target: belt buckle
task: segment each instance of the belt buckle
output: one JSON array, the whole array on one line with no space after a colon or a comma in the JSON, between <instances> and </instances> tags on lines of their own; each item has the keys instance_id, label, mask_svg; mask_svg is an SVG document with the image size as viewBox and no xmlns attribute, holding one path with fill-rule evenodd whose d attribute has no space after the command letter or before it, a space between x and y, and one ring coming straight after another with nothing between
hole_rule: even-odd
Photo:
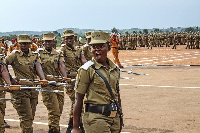
<instances>
[{"instance_id":1,"label":"belt buckle","mask_svg":"<svg viewBox=\"0 0 200 133\"><path fill-rule=\"evenodd\" d=\"M108 116L112 118L116 117L117 113L117 111L111 111L110 115Z\"/></svg>"}]
</instances>

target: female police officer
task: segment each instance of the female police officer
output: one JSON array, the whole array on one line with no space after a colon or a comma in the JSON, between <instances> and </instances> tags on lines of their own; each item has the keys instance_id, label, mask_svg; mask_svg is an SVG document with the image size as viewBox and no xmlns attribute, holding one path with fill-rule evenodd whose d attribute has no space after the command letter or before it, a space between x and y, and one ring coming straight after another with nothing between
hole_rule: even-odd
<instances>
[{"instance_id":1,"label":"female police officer","mask_svg":"<svg viewBox=\"0 0 200 133\"><path fill-rule=\"evenodd\" d=\"M110 34L98 31L96 32L92 32L90 45L91 44L92 47L93 59L84 64L78 71L78 74L76 78L76 82L75 86L76 92L76 100L74 109L73 120L73 133L77 133L81 132L79 128L79 122L83 104L83 100L86 93L85 105L86 104L85 108L85 112L83 116L83 123L86 133L94 133L96 132L101 133L109 132L116 133L120 132L121 127L120 124L120 120L117 114L111 115L112 109L111 104L113 100L104 81L95 71L96 68L106 79L109 83L112 90L121 107L121 104L118 85L119 85L119 80L120 74L119 69L111 60L107 58L107 54L110 49L108 41L109 41L109 35Z\"/></svg>"},{"instance_id":2,"label":"female police officer","mask_svg":"<svg viewBox=\"0 0 200 133\"><path fill-rule=\"evenodd\" d=\"M5 58L5 61L7 65L11 65L13 68L17 82L21 79L36 79L38 75L42 81L46 82L46 80L43 72L40 63L41 62L39 58L38 53L33 53L30 49L30 47L31 41L29 36L24 34L25 35L19 35L17 39L20 45L20 50L15 50ZM33 133L33 128L32 126L35 114L37 103L38 105L38 96L39 92L35 90L32 90L28 89L30 90L25 90L15 91L11 92L11 97L17 100L13 101L13 105L15 109L16 109L19 116L20 122L20 126L23 133ZM14 83L18 85L18 82Z\"/></svg>"}]
</instances>

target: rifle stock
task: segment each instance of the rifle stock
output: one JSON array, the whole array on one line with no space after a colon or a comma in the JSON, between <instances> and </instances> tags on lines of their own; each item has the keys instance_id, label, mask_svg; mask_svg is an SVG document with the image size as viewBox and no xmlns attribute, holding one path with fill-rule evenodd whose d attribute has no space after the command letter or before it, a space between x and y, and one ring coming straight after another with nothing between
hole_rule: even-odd
<instances>
[{"instance_id":1,"label":"rifle stock","mask_svg":"<svg viewBox=\"0 0 200 133\"><path fill-rule=\"evenodd\" d=\"M11 89L10 90L10 91L14 91L21 90L20 86L21 87L20 85L11 85L9 86L0 86L0 91L9 91L7 88Z\"/></svg>"}]
</instances>

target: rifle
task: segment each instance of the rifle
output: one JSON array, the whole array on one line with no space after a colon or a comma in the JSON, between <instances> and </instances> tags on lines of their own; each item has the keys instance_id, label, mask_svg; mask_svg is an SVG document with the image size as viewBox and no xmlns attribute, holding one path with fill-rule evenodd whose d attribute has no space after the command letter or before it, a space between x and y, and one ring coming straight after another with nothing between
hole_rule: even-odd
<instances>
[{"instance_id":1,"label":"rifle","mask_svg":"<svg viewBox=\"0 0 200 133\"><path fill-rule=\"evenodd\" d=\"M127 72L129 74L142 75L148 75L150 74L145 74L137 73L133 73L132 68L131 71L128 71L120 69L120 72Z\"/></svg>"},{"instance_id":2,"label":"rifle","mask_svg":"<svg viewBox=\"0 0 200 133\"><path fill-rule=\"evenodd\" d=\"M45 82L41 82L41 80L37 79L20 79L19 82L20 85L41 85ZM68 83L64 82L51 81L48 81L44 83L47 84L55 86L62 86L67 87L68 85Z\"/></svg>"},{"instance_id":3,"label":"rifle","mask_svg":"<svg viewBox=\"0 0 200 133\"><path fill-rule=\"evenodd\" d=\"M133 79L135 78L127 77L120 77L120 79Z\"/></svg>"},{"instance_id":4,"label":"rifle","mask_svg":"<svg viewBox=\"0 0 200 133\"><path fill-rule=\"evenodd\" d=\"M48 81L54 81L59 82L63 82L67 81L68 83L73 82L75 82L75 79L67 78L65 78L61 76L47 75L46 78Z\"/></svg>"},{"instance_id":5,"label":"rifle","mask_svg":"<svg viewBox=\"0 0 200 133\"><path fill-rule=\"evenodd\" d=\"M73 71L69 72L70 73L66 75L70 78L71 78L75 79L77 75L77 72L76 71Z\"/></svg>"},{"instance_id":6,"label":"rifle","mask_svg":"<svg viewBox=\"0 0 200 133\"><path fill-rule=\"evenodd\" d=\"M0 98L0 101L16 101L16 99L12 99L4 98Z\"/></svg>"},{"instance_id":7,"label":"rifle","mask_svg":"<svg viewBox=\"0 0 200 133\"><path fill-rule=\"evenodd\" d=\"M0 91L9 91L9 90L5 89L8 88L10 88L10 92L11 91L14 91L28 89L33 89L37 91L48 92L63 92L65 91L57 90L53 90L45 89L41 89L41 85L35 86L21 85L8 85L10 86L4 85L0 85Z\"/></svg>"},{"instance_id":8,"label":"rifle","mask_svg":"<svg viewBox=\"0 0 200 133\"><path fill-rule=\"evenodd\" d=\"M42 87L35 86L29 87L31 86L23 85L0 85L0 91L9 91L7 88L10 88L10 91L15 91L19 90L28 89L39 89Z\"/></svg>"}]
</instances>

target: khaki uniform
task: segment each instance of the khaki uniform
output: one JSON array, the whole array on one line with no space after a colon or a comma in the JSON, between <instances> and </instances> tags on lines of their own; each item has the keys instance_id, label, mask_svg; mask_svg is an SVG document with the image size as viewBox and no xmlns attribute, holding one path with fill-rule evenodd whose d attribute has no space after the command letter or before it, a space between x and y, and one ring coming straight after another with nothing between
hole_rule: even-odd
<instances>
[{"instance_id":1,"label":"khaki uniform","mask_svg":"<svg viewBox=\"0 0 200 133\"><path fill-rule=\"evenodd\" d=\"M87 104L98 105L108 105L112 102L113 102L109 92L104 81L103 80L94 70L90 65L88 68L81 67L78 71L78 74L76 80L75 89L78 93L87 95L86 96L85 101L86 107L87 109ZM118 115L112 118L102 114L98 113L92 113L88 111L89 112L86 111L83 116L83 124L86 132L89 133L110 133L110 132L114 133L118 133L120 129L120 121ZM102 73L105 78L106 78L110 85L114 95L115 95L116 99L118 99L118 94L119 76L120 74L119 69L109 58L108 60L110 68L108 71L102 64L97 63L93 58L92 62L94 62L94 67ZM84 66L88 65L87 64L86 62L83 66Z\"/></svg>"},{"instance_id":2,"label":"khaki uniform","mask_svg":"<svg viewBox=\"0 0 200 133\"><path fill-rule=\"evenodd\" d=\"M82 52L80 51L83 51L79 48L76 48L72 49L66 45L63 45L60 50L63 51L65 63L66 71L69 73L73 72L77 72L77 71L81 66L81 56ZM75 94L74 87L75 83L73 82L72 82L69 84L73 86L71 87L66 87L66 92L71 100L72 104L71 105L71 110L69 116L71 119L73 116L73 109L75 101Z\"/></svg>"},{"instance_id":3,"label":"khaki uniform","mask_svg":"<svg viewBox=\"0 0 200 133\"><path fill-rule=\"evenodd\" d=\"M6 106L6 102L2 100L0 102L0 133L4 133L5 131L4 122L5 110ZM5 98L5 92L4 91L0 91L0 98ZM0 75L0 85L4 85L4 81L2 77ZM2 61L3 56L0 56L0 57Z\"/></svg>"},{"instance_id":4,"label":"khaki uniform","mask_svg":"<svg viewBox=\"0 0 200 133\"><path fill-rule=\"evenodd\" d=\"M22 90L18 91L15 91L11 92L11 97L17 100L12 102L15 109L16 109L19 116L20 122L20 126L22 130L23 133L33 133L33 128L32 126L35 114L37 103L38 105L38 96L39 92L35 90ZM36 79L37 77L36 73L33 67L33 64L37 56L37 53L33 53L29 48L29 51L28 56L24 56L23 52L21 51L17 51L13 52L6 57L5 59L8 64L6 65L10 65L12 66L17 80L22 79ZM38 64L39 63L41 62L40 59L37 59Z\"/></svg>"},{"instance_id":5,"label":"khaki uniform","mask_svg":"<svg viewBox=\"0 0 200 133\"><path fill-rule=\"evenodd\" d=\"M88 44L84 44L86 45L83 45L83 49L82 50L85 57L87 61L91 60L93 55L92 56L91 48Z\"/></svg>"},{"instance_id":6,"label":"khaki uniform","mask_svg":"<svg viewBox=\"0 0 200 133\"><path fill-rule=\"evenodd\" d=\"M50 129L53 130L59 131L60 130L59 125L60 117L62 113L63 109L64 101L64 92L56 93L46 92L42 92L42 99L44 104L47 108L48 112L48 119L49 123L48 124ZM59 71L59 66L58 62L63 61L64 61L63 55L62 58L59 52L58 52L54 49L52 49L51 53L45 50L43 51L39 51L39 53L41 57L41 62L43 71L45 76L48 75L61 76L60 69ZM55 90L64 90L64 87L62 86L57 87L50 85L46 86L48 87L44 87L44 89Z\"/></svg>"}]
</instances>

